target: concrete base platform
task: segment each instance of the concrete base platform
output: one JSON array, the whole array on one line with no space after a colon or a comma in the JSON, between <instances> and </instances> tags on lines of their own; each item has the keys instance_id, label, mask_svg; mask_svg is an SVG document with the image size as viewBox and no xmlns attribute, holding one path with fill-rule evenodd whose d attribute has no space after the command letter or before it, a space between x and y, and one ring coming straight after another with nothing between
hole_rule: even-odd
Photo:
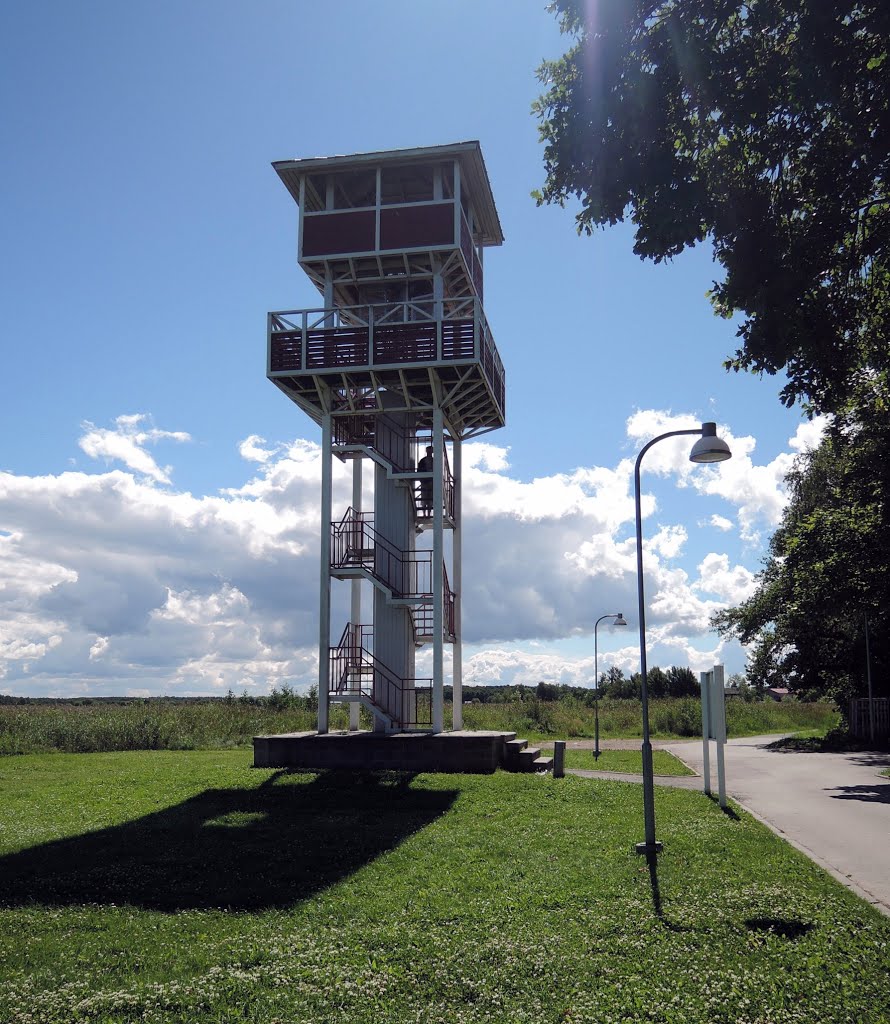
<instances>
[{"instance_id":1,"label":"concrete base platform","mask_svg":"<svg viewBox=\"0 0 890 1024\"><path fill-rule=\"evenodd\" d=\"M329 769L423 771L457 773L492 773L500 767L506 767L510 755L506 744L517 737L513 732L459 731L443 733L405 733L383 734L364 731L327 733L305 732L254 737L254 766L324 770Z\"/></svg>"}]
</instances>

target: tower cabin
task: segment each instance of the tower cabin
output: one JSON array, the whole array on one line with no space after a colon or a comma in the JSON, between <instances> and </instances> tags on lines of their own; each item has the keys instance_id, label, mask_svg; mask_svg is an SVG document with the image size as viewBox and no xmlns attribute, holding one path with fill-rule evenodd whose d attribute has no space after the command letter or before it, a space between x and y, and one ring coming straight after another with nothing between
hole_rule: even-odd
<instances>
[{"instance_id":1,"label":"tower cabin","mask_svg":"<svg viewBox=\"0 0 890 1024\"><path fill-rule=\"evenodd\" d=\"M461 728L461 443L505 424L505 373L483 310L483 250L504 241L478 141L451 145L279 162L272 164L299 208L297 261L321 293L317 308L268 313L268 378L322 428L322 466L318 732L328 732L330 702L350 704L350 727L357 730L361 705L371 712L376 732L444 730L444 647L452 644L453 728ZM352 503L346 511L332 508L332 459L352 462ZM332 634L331 593L333 580L350 582L350 621ZM426 645L433 647L428 677L417 677L414 657ZM372 509L363 509L364 495L373 494ZM372 470L373 484L362 475L366 465ZM445 531L452 532L446 553Z\"/></svg>"}]
</instances>

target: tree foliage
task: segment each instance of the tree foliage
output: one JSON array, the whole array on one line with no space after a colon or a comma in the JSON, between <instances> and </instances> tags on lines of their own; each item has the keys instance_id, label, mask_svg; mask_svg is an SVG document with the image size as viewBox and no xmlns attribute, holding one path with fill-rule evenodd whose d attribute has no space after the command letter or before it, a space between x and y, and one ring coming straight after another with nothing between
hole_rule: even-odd
<instances>
[{"instance_id":1,"label":"tree foliage","mask_svg":"<svg viewBox=\"0 0 890 1024\"><path fill-rule=\"evenodd\" d=\"M665 670L655 666L647 670L647 690L651 698L699 696L700 688L695 674L687 667L673 666ZM641 699L641 676L637 671L627 678L621 669L613 666L606 672L600 674L599 689L600 695L611 698Z\"/></svg>"},{"instance_id":2,"label":"tree foliage","mask_svg":"<svg viewBox=\"0 0 890 1024\"><path fill-rule=\"evenodd\" d=\"M890 368L887 325L890 320L890 57L890 2L877 0L556 0L550 5L573 44L561 59L544 63L538 72L547 89L535 105L545 150L546 183L536 198L552 204L580 198L579 231L632 219L637 255L658 261L675 256L685 248L708 239L725 274L712 290L713 307L725 318L741 313L740 346L724 365L770 375L784 368L789 381L780 394L786 406L802 399L811 411L841 411L854 390Z\"/></svg>"},{"instance_id":3,"label":"tree foliage","mask_svg":"<svg viewBox=\"0 0 890 1024\"><path fill-rule=\"evenodd\" d=\"M866 672L864 625L868 615L874 692L888 694L890 603L890 514L885 497L890 491L890 422L873 405L836 417L817 449L800 457L787 479L790 497L782 523L770 542L769 553L755 593L740 606L721 612L713 621L720 631L752 645L747 675L754 685L789 685L803 695L835 697L842 705L849 695L864 695Z\"/></svg>"}]
</instances>

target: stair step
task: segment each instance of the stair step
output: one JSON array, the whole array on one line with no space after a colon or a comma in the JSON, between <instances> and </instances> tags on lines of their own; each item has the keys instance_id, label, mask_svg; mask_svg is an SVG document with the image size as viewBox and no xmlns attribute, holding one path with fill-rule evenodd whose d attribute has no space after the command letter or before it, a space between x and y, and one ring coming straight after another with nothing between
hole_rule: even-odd
<instances>
[{"instance_id":1,"label":"stair step","mask_svg":"<svg viewBox=\"0 0 890 1024\"><path fill-rule=\"evenodd\" d=\"M504 755L503 766L506 771L517 772L521 770L519 762L519 754L528 744L528 740L513 738L505 742L504 747Z\"/></svg>"},{"instance_id":2,"label":"stair step","mask_svg":"<svg viewBox=\"0 0 890 1024\"><path fill-rule=\"evenodd\" d=\"M520 771L532 771L536 770L533 766L540 756L540 748L530 747L527 746L518 752L518 763Z\"/></svg>"},{"instance_id":3,"label":"stair step","mask_svg":"<svg viewBox=\"0 0 890 1024\"><path fill-rule=\"evenodd\" d=\"M531 770L535 772L551 771L553 766L553 756L539 756L532 763Z\"/></svg>"}]
</instances>

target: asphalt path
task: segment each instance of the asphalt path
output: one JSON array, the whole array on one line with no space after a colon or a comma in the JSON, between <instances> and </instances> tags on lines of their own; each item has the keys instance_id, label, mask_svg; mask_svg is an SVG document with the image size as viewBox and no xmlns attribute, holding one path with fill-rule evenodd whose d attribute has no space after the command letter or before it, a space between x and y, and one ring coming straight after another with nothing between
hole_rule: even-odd
<instances>
[{"instance_id":1,"label":"asphalt path","mask_svg":"<svg viewBox=\"0 0 890 1024\"><path fill-rule=\"evenodd\" d=\"M725 750L726 786L729 795L772 829L885 914L890 915L890 780L879 773L890 766L890 754L877 752L815 753L769 749L777 736L762 736L728 740ZM659 744L701 775L703 768L703 746L699 741ZM711 743L712 792L717 793L715 745Z\"/></svg>"}]
</instances>

